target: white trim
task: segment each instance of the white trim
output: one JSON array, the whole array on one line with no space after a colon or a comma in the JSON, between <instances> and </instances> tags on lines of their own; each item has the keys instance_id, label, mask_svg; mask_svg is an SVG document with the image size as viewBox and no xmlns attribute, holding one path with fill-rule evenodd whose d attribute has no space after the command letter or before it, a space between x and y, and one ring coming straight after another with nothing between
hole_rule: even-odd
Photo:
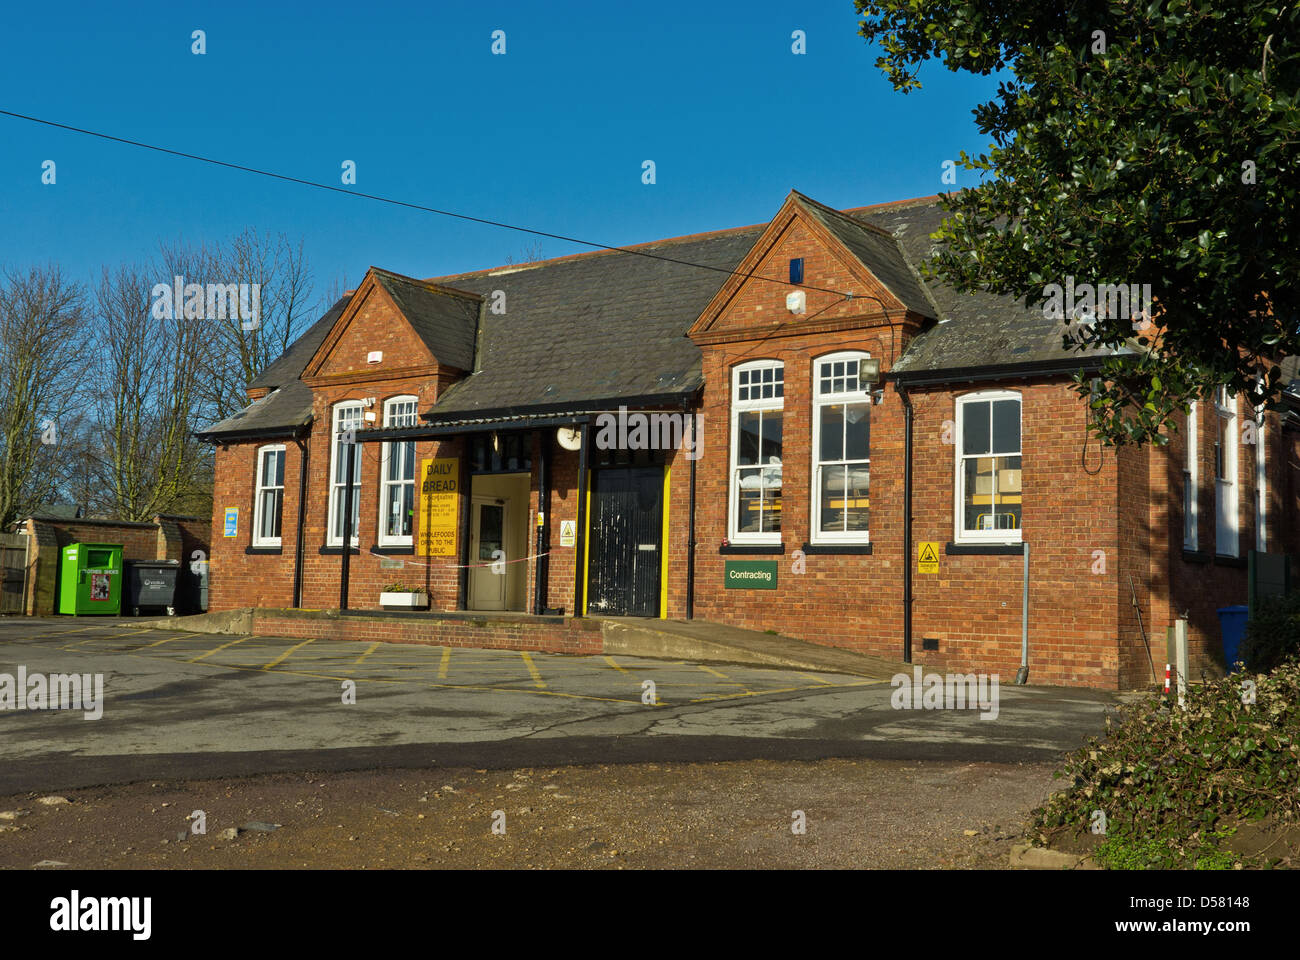
<instances>
[{"instance_id":1,"label":"white trim","mask_svg":"<svg viewBox=\"0 0 1300 960\"><path fill-rule=\"evenodd\" d=\"M345 487L345 483L336 484L335 479L341 469L339 461L341 443L338 442L339 426L342 421L341 413L346 409L353 409L357 411L355 426L359 429L363 424L364 404L363 400L346 400L335 403L331 409L329 440L330 448L330 471L328 476L327 517L327 546L342 546L342 533L335 522L337 498ZM362 458L359 450L355 461L358 477L354 487L358 501L358 510L354 513L353 522L357 532L350 538L350 546L356 546L359 541L359 514L362 465Z\"/></svg>"},{"instance_id":2,"label":"white trim","mask_svg":"<svg viewBox=\"0 0 1300 960\"><path fill-rule=\"evenodd\" d=\"M1261 407L1257 412L1256 419L1255 448L1255 515L1254 519L1255 535L1255 549L1261 553L1267 551L1267 535L1268 491L1266 461L1266 447L1265 436L1267 423L1265 410Z\"/></svg>"},{"instance_id":3,"label":"white trim","mask_svg":"<svg viewBox=\"0 0 1300 960\"><path fill-rule=\"evenodd\" d=\"M772 359L760 359L736 365L732 368L730 400L730 454L728 474L728 540L733 543L756 544L777 544L781 542L782 531L770 532L738 532L739 500L737 493L738 462L739 415L744 412L769 412L782 416L782 461L784 461L784 361ZM780 371L781 396L739 399L741 372L768 369ZM774 466L777 473L784 473L784 462ZM761 468L763 464L747 465L745 469Z\"/></svg>"},{"instance_id":4,"label":"white trim","mask_svg":"<svg viewBox=\"0 0 1300 960\"><path fill-rule=\"evenodd\" d=\"M1184 548L1194 552L1199 549L1199 476L1198 401L1192 400L1187 417L1186 444L1184 471ZM1190 486L1190 500L1187 498Z\"/></svg>"},{"instance_id":5,"label":"white trim","mask_svg":"<svg viewBox=\"0 0 1300 960\"><path fill-rule=\"evenodd\" d=\"M287 463L286 448L284 444L270 444L257 448L255 456L254 501L252 536L251 543L253 547L282 547L282 537L261 537L263 491L278 490L280 494L279 502L281 529L283 534L283 519L284 485L282 476L280 486L266 486L262 484L263 474L263 457L269 453L280 453L282 457L282 472Z\"/></svg>"},{"instance_id":6,"label":"white trim","mask_svg":"<svg viewBox=\"0 0 1300 960\"><path fill-rule=\"evenodd\" d=\"M410 441L389 441L381 444L378 477L378 518L377 537L379 546L413 546L413 534L390 536L386 534L388 523L389 488L409 485L412 489L412 500L414 504L415 464L414 443ZM415 425L415 408L419 401L416 395L398 395L385 400L383 408L383 428L399 426ZM412 443L412 478L408 480L389 481L388 477L389 461L396 443ZM399 404L412 404L412 417L402 416L403 423L397 423L392 409Z\"/></svg>"},{"instance_id":7,"label":"white trim","mask_svg":"<svg viewBox=\"0 0 1300 960\"><path fill-rule=\"evenodd\" d=\"M857 390L832 391L822 394L820 390L822 377L820 369L823 364L839 361L859 361L872 359L869 352L859 350L835 351L813 358L810 365L811 389L812 446L810 453L810 514L809 543L866 544L870 542L870 531L824 531L820 530L822 486L820 474L823 464L821 457L821 407L828 405L864 404L869 422L872 412L872 384L864 384L859 377ZM870 471L870 439L868 439L867 457L863 460L837 461L840 465L863 464Z\"/></svg>"},{"instance_id":8,"label":"white trim","mask_svg":"<svg viewBox=\"0 0 1300 960\"><path fill-rule=\"evenodd\" d=\"M1020 444L1017 453L998 452L986 455L992 457L1020 457L1022 462L1021 504L1023 517L1023 396L1019 392L1004 390L990 390L976 392L957 397L955 401L954 476L954 542L967 544L1020 543L1022 539L1022 528L982 531L964 529L965 500L964 441L965 406L977 402L1007 400L1017 400L1020 412Z\"/></svg>"},{"instance_id":9,"label":"white trim","mask_svg":"<svg viewBox=\"0 0 1300 960\"><path fill-rule=\"evenodd\" d=\"M1217 555L1235 557L1240 555L1240 483L1238 450L1239 438L1239 398L1234 395L1228 400L1226 388L1221 388L1215 395L1215 415L1227 424L1216 423L1216 443L1220 448L1222 471L1217 460L1215 466L1216 516L1215 550ZM1225 503L1225 490L1230 489L1231 504ZM1226 442L1218 441L1221 434Z\"/></svg>"}]
</instances>

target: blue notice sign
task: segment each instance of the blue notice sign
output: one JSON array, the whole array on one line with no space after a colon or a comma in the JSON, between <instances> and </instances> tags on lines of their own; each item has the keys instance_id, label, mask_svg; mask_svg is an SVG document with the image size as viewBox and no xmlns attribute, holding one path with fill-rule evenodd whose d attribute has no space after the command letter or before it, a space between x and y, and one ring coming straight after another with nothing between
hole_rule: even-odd
<instances>
[{"instance_id":1,"label":"blue notice sign","mask_svg":"<svg viewBox=\"0 0 1300 960\"><path fill-rule=\"evenodd\" d=\"M225 508L224 521L224 537L229 538L237 536L238 520L239 508Z\"/></svg>"}]
</instances>

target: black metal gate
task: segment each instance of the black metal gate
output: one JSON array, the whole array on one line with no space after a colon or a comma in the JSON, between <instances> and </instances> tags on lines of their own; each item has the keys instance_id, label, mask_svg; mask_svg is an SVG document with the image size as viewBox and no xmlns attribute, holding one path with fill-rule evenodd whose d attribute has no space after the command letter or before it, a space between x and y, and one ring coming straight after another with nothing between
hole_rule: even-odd
<instances>
[{"instance_id":1,"label":"black metal gate","mask_svg":"<svg viewBox=\"0 0 1300 960\"><path fill-rule=\"evenodd\" d=\"M664 473L662 466L606 467L593 470L590 497L590 539L588 573L587 612L595 615L658 617L660 607Z\"/></svg>"},{"instance_id":2,"label":"black metal gate","mask_svg":"<svg viewBox=\"0 0 1300 960\"><path fill-rule=\"evenodd\" d=\"M0 534L0 575L4 579L0 588L0 614L21 615L25 613L26 577L29 537L22 534Z\"/></svg>"}]
</instances>

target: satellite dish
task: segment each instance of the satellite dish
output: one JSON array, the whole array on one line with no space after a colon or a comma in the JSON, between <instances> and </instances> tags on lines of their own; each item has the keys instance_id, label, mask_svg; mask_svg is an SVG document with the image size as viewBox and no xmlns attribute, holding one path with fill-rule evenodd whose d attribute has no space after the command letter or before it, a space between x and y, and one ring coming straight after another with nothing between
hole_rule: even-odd
<instances>
[{"instance_id":1,"label":"satellite dish","mask_svg":"<svg viewBox=\"0 0 1300 960\"><path fill-rule=\"evenodd\" d=\"M581 445L581 432L578 428L572 427L560 427L557 431L557 441L562 448L569 451L576 451L580 449Z\"/></svg>"}]
</instances>

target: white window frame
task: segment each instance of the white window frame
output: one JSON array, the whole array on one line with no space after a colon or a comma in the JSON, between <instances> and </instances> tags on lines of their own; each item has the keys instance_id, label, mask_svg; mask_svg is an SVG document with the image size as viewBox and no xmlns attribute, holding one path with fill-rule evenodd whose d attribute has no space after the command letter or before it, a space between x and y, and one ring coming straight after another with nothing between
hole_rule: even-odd
<instances>
[{"instance_id":1,"label":"white window frame","mask_svg":"<svg viewBox=\"0 0 1300 960\"><path fill-rule=\"evenodd\" d=\"M411 449L412 465L412 480L389 480L389 461L398 443L404 444L408 441L382 443L378 480L379 494L378 545L382 547L413 546L413 522L411 535L387 535L389 498L389 487L412 486L413 500L417 469L414 445ZM416 408L419 398L414 395L401 395L385 399L383 410L383 427L388 428L416 425L418 418ZM410 412L395 413L394 408L400 404L410 404Z\"/></svg>"},{"instance_id":2,"label":"white window frame","mask_svg":"<svg viewBox=\"0 0 1300 960\"><path fill-rule=\"evenodd\" d=\"M1265 411L1261 405L1256 414L1255 449L1255 549L1261 553L1267 551L1267 499L1268 493L1266 463L1266 447L1265 436L1267 423Z\"/></svg>"},{"instance_id":3,"label":"white window frame","mask_svg":"<svg viewBox=\"0 0 1300 960\"><path fill-rule=\"evenodd\" d=\"M346 464L346 449L340 438L342 425L345 421L344 415L347 410L356 410L354 425L359 430L364 420L364 403L360 400L346 400L335 404L331 410L330 431L330 455L329 490L327 506L327 516L328 530L327 545L342 547L342 533L336 520L336 504L346 486L346 480L337 483L335 479ZM357 546L359 542L359 505L361 484L359 475L354 484L358 499L358 510L354 511L353 522L356 531L350 539L350 546ZM356 473L361 474L361 450L356 453Z\"/></svg>"},{"instance_id":4,"label":"white window frame","mask_svg":"<svg viewBox=\"0 0 1300 960\"><path fill-rule=\"evenodd\" d=\"M821 458L821 408L826 405L863 404L867 405L867 417L871 418L872 396L872 384L864 384L861 378L861 362L872 357L868 351L840 351L814 358L811 363L812 423L812 445L810 461L810 488L811 492L810 543L865 544L870 543L870 531L820 531L822 486L820 473L824 463ZM839 361L859 361L859 390L821 393L821 365ZM842 461L830 461L841 464L865 464L869 472L871 463L869 435L866 460Z\"/></svg>"},{"instance_id":5,"label":"white window frame","mask_svg":"<svg viewBox=\"0 0 1300 960\"><path fill-rule=\"evenodd\" d=\"M1220 387L1215 394L1215 415L1221 420L1226 420L1227 424L1216 423L1215 445L1219 450L1215 463L1216 529L1215 549L1218 556L1239 557L1240 545L1240 485L1238 449L1239 441L1239 399L1235 394L1229 397L1227 387ZM1231 504L1225 504L1225 488L1231 488ZM1226 442L1220 443L1219 436L1225 436Z\"/></svg>"},{"instance_id":6,"label":"white window frame","mask_svg":"<svg viewBox=\"0 0 1300 960\"><path fill-rule=\"evenodd\" d=\"M755 411L778 412L782 415L782 464L774 466L784 482L785 439L784 408L784 362L776 359L762 359L739 364L733 367L731 376L730 457L728 476L728 538L730 543L745 544L780 544L786 525L783 517L782 529L774 532L738 532L740 503L738 479L739 421L741 413ZM762 370L768 367L781 371L782 397L739 400L740 376L742 371ZM782 503L784 509L784 489Z\"/></svg>"},{"instance_id":7,"label":"white window frame","mask_svg":"<svg viewBox=\"0 0 1300 960\"><path fill-rule=\"evenodd\" d=\"M1023 473L1024 463L1024 447L1023 426L1024 401L1022 393L1006 390L990 390L966 394L957 398L955 404L954 471L954 542L960 544L1021 544L1023 537L1024 489ZM964 529L965 480L964 423L966 406L972 403L999 400L1017 400L1020 411L1020 441L1019 452L989 454L995 457L1020 456L1022 473L1021 490L1021 526L1014 529L999 529L984 531Z\"/></svg>"},{"instance_id":8,"label":"white window frame","mask_svg":"<svg viewBox=\"0 0 1300 960\"><path fill-rule=\"evenodd\" d=\"M257 448L255 460L254 495L253 525L252 532L252 547L282 547L282 537L263 537L261 533L263 516L263 493L270 490L279 490L280 515L282 532L283 528L284 485L275 486L263 484L263 461L266 454L280 453L285 459L285 466L287 470L287 457L285 444L271 444Z\"/></svg>"},{"instance_id":9,"label":"white window frame","mask_svg":"<svg viewBox=\"0 0 1300 960\"><path fill-rule=\"evenodd\" d=\"M1199 411L1198 402L1193 400L1190 404L1187 420L1185 465L1183 473L1184 497L1184 549L1194 552L1199 549L1199 530L1198 415Z\"/></svg>"}]
</instances>

